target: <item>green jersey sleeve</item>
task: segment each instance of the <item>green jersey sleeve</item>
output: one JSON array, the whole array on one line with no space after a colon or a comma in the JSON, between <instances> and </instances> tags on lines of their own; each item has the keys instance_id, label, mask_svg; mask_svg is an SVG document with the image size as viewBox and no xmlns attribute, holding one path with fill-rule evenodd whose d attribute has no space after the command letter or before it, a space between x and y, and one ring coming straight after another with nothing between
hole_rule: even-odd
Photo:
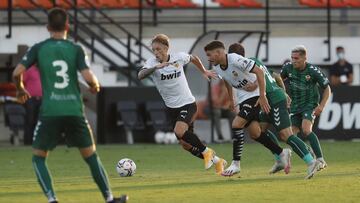
<instances>
[{"instance_id":1,"label":"green jersey sleeve","mask_svg":"<svg viewBox=\"0 0 360 203\"><path fill-rule=\"evenodd\" d=\"M78 45L78 49L77 62L77 69L80 71L86 69L88 69L90 66L89 58L84 49L82 46Z\"/></svg>"},{"instance_id":2,"label":"green jersey sleeve","mask_svg":"<svg viewBox=\"0 0 360 203\"><path fill-rule=\"evenodd\" d=\"M36 44L34 45L28 49L28 50L20 62L20 64L24 65L27 69L28 68L37 63L37 58L39 46L39 44Z\"/></svg>"},{"instance_id":3,"label":"green jersey sleeve","mask_svg":"<svg viewBox=\"0 0 360 203\"><path fill-rule=\"evenodd\" d=\"M316 82L318 83L321 88L325 88L329 85L329 81L327 77L326 78L325 74L320 70L321 69L313 65L309 68L312 70L312 74L315 81Z\"/></svg>"}]
</instances>

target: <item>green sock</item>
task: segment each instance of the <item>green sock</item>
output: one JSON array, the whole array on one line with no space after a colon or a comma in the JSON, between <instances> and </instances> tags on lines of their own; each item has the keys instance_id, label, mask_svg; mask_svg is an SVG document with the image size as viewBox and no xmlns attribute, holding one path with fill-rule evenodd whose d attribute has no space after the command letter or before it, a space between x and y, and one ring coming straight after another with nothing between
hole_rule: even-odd
<instances>
[{"instance_id":1,"label":"green sock","mask_svg":"<svg viewBox=\"0 0 360 203\"><path fill-rule=\"evenodd\" d=\"M267 136L275 143L280 146L279 140L278 140L276 135L271 131L269 130L267 130L266 133ZM274 153L273 153L275 157L275 160L279 161L280 160L280 156Z\"/></svg>"},{"instance_id":2,"label":"green sock","mask_svg":"<svg viewBox=\"0 0 360 203\"><path fill-rule=\"evenodd\" d=\"M313 150L316 156L316 158L320 158L323 157L322 151L319 140L318 139L317 135L313 132L312 132L307 136L305 137L309 140L311 147Z\"/></svg>"},{"instance_id":3,"label":"green sock","mask_svg":"<svg viewBox=\"0 0 360 203\"><path fill-rule=\"evenodd\" d=\"M101 162L96 153L94 153L94 154L87 158L85 160L89 166L94 180L98 186L101 191L103 196L106 201L112 200L112 198L113 198L108 179L106 172Z\"/></svg>"},{"instance_id":4,"label":"green sock","mask_svg":"<svg viewBox=\"0 0 360 203\"><path fill-rule=\"evenodd\" d=\"M312 162L313 158L310 153L306 146L306 145L301 139L294 135L292 135L288 138L287 142L292 148L294 152L298 155L308 164L311 162Z\"/></svg>"},{"instance_id":5,"label":"green sock","mask_svg":"<svg viewBox=\"0 0 360 203\"><path fill-rule=\"evenodd\" d=\"M51 176L48 170L46 163L46 159L47 158L34 155L33 155L32 159L32 163L39 183L44 193L47 197L49 201L49 202L54 201L56 200L56 196L53 187Z\"/></svg>"}]
</instances>

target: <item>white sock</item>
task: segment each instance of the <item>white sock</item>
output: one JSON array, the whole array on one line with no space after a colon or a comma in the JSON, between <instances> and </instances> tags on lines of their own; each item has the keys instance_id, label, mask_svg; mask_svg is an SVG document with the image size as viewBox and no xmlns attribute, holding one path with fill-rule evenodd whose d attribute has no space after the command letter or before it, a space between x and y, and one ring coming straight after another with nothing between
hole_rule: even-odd
<instances>
[{"instance_id":1,"label":"white sock","mask_svg":"<svg viewBox=\"0 0 360 203\"><path fill-rule=\"evenodd\" d=\"M114 199L112 194L111 194L107 197L106 202L114 201L112 200Z\"/></svg>"},{"instance_id":2,"label":"white sock","mask_svg":"<svg viewBox=\"0 0 360 203\"><path fill-rule=\"evenodd\" d=\"M220 161L220 158L219 157L215 155L213 159L213 161L215 164L219 162L217 161Z\"/></svg>"},{"instance_id":3,"label":"white sock","mask_svg":"<svg viewBox=\"0 0 360 203\"><path fill-rule=\"evenodd\" d=\"M319 157L321 158L318 158L316 159L322 162L325 162L323 157Z\"/></svg>"},{"instance_id":4,"label":"white sock","mask_svg":"<svg viewBox=\"0 0 360 203\"><path fill-rule=\"evenodd\" d=\"M240 160L233 160L232 163L232 165L236 165L236 166L240 167Z\"/></svg>"}]
</instances>

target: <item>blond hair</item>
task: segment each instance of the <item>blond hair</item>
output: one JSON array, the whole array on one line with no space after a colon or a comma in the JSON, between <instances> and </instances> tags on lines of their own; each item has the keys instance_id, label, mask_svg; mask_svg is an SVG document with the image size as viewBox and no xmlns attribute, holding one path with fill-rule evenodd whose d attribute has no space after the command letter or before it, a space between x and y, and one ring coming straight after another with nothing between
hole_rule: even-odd
<instances>
[{"instance_id":1,"label":"blond hair","mask_svg":"<svg viewBox=\"0 0 360 203\"><path fill-rule=\"evenodd\" d=\"M169 47L169 42L170 40L168 36L164 34L158 34L156 35L155 35L151 41L151 44L155 43L159 43L164 45L168 47Z\"/></svg>"},{"instance_id":2,"label":"blond hair","mask_svg":"<svg viewBox=\"0 0 360 203\"><path fill-rule=\"evenodd\" d=\"M294 47L291 52L294 53L299 53L301 55L306 55L307 53L306 47L303 45L298 45Z\"/></svg>"}]
</instances>

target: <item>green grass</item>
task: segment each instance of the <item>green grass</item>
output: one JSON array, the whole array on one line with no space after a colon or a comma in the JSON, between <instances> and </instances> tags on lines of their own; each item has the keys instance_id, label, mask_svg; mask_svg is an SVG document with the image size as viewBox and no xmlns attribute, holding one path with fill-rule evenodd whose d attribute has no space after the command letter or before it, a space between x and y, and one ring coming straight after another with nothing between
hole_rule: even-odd
<instances>
[{"instance_id":1,"label":"green grass","mask_svg":"<svg viewBox=\"0 0 360 203\"><path fill-rule=\"evenodd\" d=\"M312 180L304 180L306 168L305 164L293 153L292 162L293 167L289 176L282 173L270 176L266 173L273 163L272 157L268 151L259 144L246 144L244 149L241 175L229 178L221 177L214 174L214 170L205 171L201 160L193 157L176 145L123 145L99 146L98 151L111 180L112 187L115 194L127 193L130 197L130 202L160 203L194 202L198 203L225 202L299 202L303 203L312 202L360 202L360 142L322 142L323 149L329 168L317 174ZM101 195L89 174L87 166L75 148L69 150L64 147L58 147L50 156L48 163L51 170L58 198L63 203L99 203L103 202ZM38 203L47 202L35 178L31 163L31 149L27 146L17 148L0 148L0 202L8 203L17 202ZM125 157L133 159L137 165L137 172L134 177L121 178L116 174L115 167L118 160ZM223 155L227 160L231 160L231 144L226 144L210 146L216 150L218 155Z\"/></svg>"}]
</instances>

